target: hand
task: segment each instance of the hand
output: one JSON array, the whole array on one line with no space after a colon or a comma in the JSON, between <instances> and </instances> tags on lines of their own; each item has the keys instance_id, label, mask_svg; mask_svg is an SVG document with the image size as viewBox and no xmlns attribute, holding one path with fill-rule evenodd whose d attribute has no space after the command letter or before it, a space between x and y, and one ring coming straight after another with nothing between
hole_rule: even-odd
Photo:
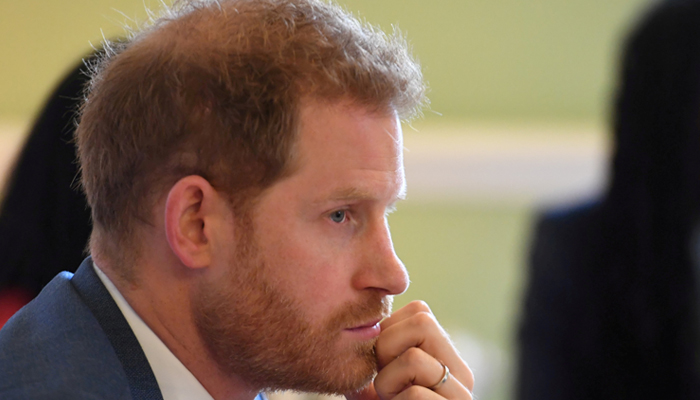
<instances>
[{"instance_id":1,"label":"hand","mask_svg":"<svg viewBox=\"0 0 700 400\"><path fill-rule=\"evenodd\" d=\"M373 383L368 387L358 392L346 395L349 400L384 400L429 399L472 400L471 392L474 384L473 374L452 344L446 333L438 323L427 304L421 301L413 301L381 322L381 331L375 347L378 360L378 373ZM450 376L446 382L435 387L444 375L443 363L449 368Z\"/></svg>"}]
</instances>

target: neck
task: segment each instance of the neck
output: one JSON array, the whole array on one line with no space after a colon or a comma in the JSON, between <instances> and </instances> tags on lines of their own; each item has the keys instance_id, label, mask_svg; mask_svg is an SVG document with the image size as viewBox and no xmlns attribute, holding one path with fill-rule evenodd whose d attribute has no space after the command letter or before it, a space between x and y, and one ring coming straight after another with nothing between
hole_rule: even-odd
<instances>
[{"instance_id":1,"label":"neck","mask_svg":"<svg viewBox=\"0 0 700 400\"><path fill-rule=\"evenodd\" d=\"M214 399L233 399L252 400L257 394L258 390L251 387L238 377L225 374L212 358L196 327L191 304L191 272L181 267L179 270L177 264L165 264L141 260L135 268L138 273L134 283L129 283L120 278L109 263L102 260L94 260L113 283L134 311L166 346L195 377Z\"/></svg>"}]
</instances>

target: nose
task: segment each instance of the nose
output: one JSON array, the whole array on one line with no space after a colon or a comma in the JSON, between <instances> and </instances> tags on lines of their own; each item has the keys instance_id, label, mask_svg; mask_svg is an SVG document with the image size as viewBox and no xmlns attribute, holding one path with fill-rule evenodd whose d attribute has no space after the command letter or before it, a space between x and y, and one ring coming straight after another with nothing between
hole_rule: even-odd
<instances>
[{"instance_id":1,"label":"nose","mask_svg":"<svg viewBox=\"0 0 700 400\"><path fill-rule=\"evenodd\" d=\"M362 239L361 264L353 278L353 284L357 290L368 289L373 289L381 291L388 295L397 295L406 291L409 285L409 279L407 271L403 263L395 253L388 224L383 217L382 222L376 224L368 230Z\"/></svg>"}]
</instances>

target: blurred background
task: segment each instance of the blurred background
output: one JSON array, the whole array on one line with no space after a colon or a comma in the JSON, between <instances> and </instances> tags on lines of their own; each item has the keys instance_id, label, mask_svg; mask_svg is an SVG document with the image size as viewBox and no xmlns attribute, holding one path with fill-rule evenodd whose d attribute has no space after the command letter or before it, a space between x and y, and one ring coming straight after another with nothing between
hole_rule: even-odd
<instances>
[{"instance_id":1,"label":"blurred background","mask_svg":"<svg viewBox=\"0 0 700 400\"><path fill-rule=\"evenodd\" d=\"M477 381L475 393L480 400L512 399L515 352L514 340L521 304L524 268L533 214L544 207L569 203L594 196L604 190L609 146L609 112L618 65L621 39L650 2L646 0L583 1L457 0L343 0L341 5L389 31L394 25L405 33L422 65L430 88L431 105L424 118L404 127L409 195L390 218L396 249L411 273L412 283L407 293L396 299L396 307L418 298L428 302L474 370ZM123 23L145 18L144 6L158 8L158 2L146 0L28 0L0 2L0 176L5 176L36 112L64 74L105 37L123 36Z\"/></svg>"}]
</instances>

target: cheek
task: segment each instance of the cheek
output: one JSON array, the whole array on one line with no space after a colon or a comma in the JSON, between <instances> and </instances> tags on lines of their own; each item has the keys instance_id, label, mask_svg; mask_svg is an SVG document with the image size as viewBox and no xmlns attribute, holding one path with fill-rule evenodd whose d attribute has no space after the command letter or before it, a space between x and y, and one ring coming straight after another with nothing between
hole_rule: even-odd
<instances>
[{"instance_id":1,"label":"cheek","mask_svg":"<svg viewBox=\"0 0 700 400\"><path fill-rule=\"evenodd\" d=\"M339 305L352 300L350 295L353 262L348 258L352 251L336 251L323 244L323 240L308 240L311 238L300 235L289 237L285 240L280 240L268 249L265 256L272 275L279 285L296 300L308 317L314 319L322 319L332 313Z\"/></svg>"}]
</instances>

